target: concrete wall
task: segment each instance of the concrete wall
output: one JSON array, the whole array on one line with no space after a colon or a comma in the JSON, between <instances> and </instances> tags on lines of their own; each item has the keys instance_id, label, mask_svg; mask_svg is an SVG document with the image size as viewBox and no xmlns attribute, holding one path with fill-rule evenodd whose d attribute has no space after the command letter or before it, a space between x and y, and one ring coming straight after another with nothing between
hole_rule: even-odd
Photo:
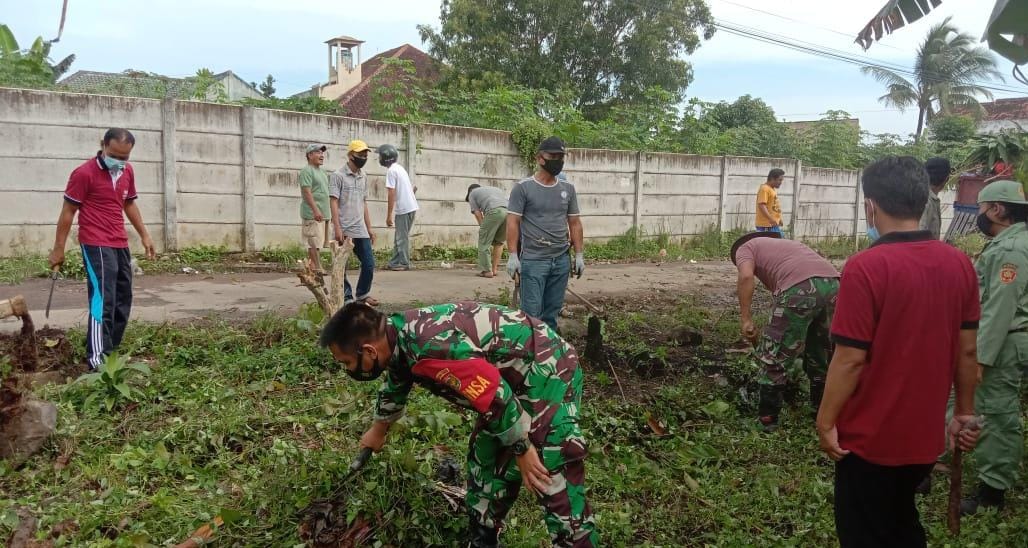
<instances>
[{"instance_id":1,"label":"concrete wall","mask_svg":"<svg viewBox=\"0 0 1028 548\"><path fill-rule=\"evenodd\" d=\"M478 229L464 199L469 183L491 185L506 189L530 173L506 132L432 125L407 126L356 119L205 103L0 89L0 196L9 207L0 221L0 256L24 253L44 253L51 247L68 173L96 153L102 135L109 125L127 126L138 138L131 160L135 169L142 213L158 248L172 250L203 244L224 246L231 250L251 250L299 244L299 193L295 176L304 163L304 146L311 141L328 145L326 167L337 170L345 160L345 145L358 137L373 147L390 142L400 149L400 161L412 175L420 205L414 230L413 245L472 245ZM784 168L787 177L779 192L786 220L804 240L864 234L862 198L857 195L858 172L807 167L792 159L704 156L626 151L573 149L569 154L565 171L578 192L586 237L597 241L620 235L634 227L649 235L666 232L674 237L694 236L714 226L724 230L753 227L756 192L771 168ZM369 206L379 248L391 246L392 230L385 227L384 171L372 157L367 166L371 188ZM945 220L951 217L952 196L943 196ZM134 231L128 227L134 249L139 249Z\"/></svg>"}]
</instances>

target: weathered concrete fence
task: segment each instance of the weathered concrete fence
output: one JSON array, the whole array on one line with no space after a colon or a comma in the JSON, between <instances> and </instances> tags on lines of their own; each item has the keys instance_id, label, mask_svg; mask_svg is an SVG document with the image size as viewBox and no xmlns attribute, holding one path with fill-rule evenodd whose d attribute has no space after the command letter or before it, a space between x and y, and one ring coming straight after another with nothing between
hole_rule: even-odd
<instances>
[{"instance_id":1,"label":"weathered concrete fence","mask_svg":"<svg viewBox=\"0 0 1028 548\"><path fill-rule=\"evenodd\" d=\"M299 194L295 175L304 163L304 144L317 141L329 145L326 167L336 170L345 160L345 142L358 137L373 146L389 142L401 149L401 160L413 177L420 206L415 227L414 245L472 245L478 229L463 200L469 183L489 184L507 189L528 172L507 132L435 125L404 125L356 119L208 103L116 97L0 88L0 199L6 207L0 219L0 256L49 251L65 185L71 170L97 152L102 134L110 126L128 127L138 139L130 162L135 166L140 208L158 248L176 250L200 244L222 245L231 250L256 250L299 243ZM566 172L578 191L587 239L606 239L637 227L646 234L667 233L677 238L695 235L715 226L725 230L753 225L755 192L771 168L785 169L787 178L779 192L785 216L798 236L807 240L864 234L862 198L858 193L859 172L808 167L793 159L704 156L626 151L575 149L569 154ZM371 210L379 247L390 247L393 233L385 225L384 169L370 160ZM944 222L948 222L952 199L944 196Z\"/></svg>"}]
</instances>

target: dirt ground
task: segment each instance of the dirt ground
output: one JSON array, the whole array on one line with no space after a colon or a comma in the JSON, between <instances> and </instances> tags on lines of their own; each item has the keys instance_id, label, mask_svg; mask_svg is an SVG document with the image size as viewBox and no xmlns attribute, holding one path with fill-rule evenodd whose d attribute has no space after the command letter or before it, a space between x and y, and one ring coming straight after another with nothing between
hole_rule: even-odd
<instances>
[{"instance_id":1,"label":"dirt ground","mask_svg":"<svg viewBox=\"0 0 1028 548\"><path fill-rule=\"evenodd\" d=\"M300 286L295 275L282 273L244 273L240 274L185 274L136 276L132 320L152 322L175 321L217 315L239 318L270 311L288 314L313 298L308 290ZM572 279L570 287L588 298L592 297L661 294L692 294L704 297L730 295L735 283L735 268L728 262L673 262L659 265L652 263L615 264L589 264L582 279ZM420 269L406 272L376 271L372 294L389 308L415 303L434 303L494 296L513 287L505 273L491 280L477 277L473 269ZM59 280L54 293L50 317L44 319L44 311L50 286L48 279L32 279L15 286L0 286L0 300L19 294L24 296L37 325L63 329L84 325L86 314L86 287L83 281ZM20 328L20 322L0 319L0 332L13 332ZM355 283L355 273L350 272L351 283Z\"/></svg>"}]
</instances>

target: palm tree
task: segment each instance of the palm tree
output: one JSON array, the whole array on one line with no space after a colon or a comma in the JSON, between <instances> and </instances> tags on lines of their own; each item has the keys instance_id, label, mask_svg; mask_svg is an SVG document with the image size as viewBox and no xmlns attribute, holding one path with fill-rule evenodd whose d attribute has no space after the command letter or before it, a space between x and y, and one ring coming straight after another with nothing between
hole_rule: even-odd
<instances>
[{"instance_id":1,"label":"palm tree","mask_svg":"<svg viewBox=\"0 0 1028 548\"><path fill-rule=\"evenodd\" d=\"M914 105L918 110L918 119L915 137L920 138L926 125L939 113L948 114L957 106L981 112L982 108L978 101L979 97L991 100L992 94L978 83L986 79L1002 79L996 68L996 61L988 50L977 46L977 40L969 34L959 32L947 19L931 28L918 49L913 71L913 82L894 70L875 66L862 67L862 73L871 75L878 81L886 85L888 92L878 100L887 106L895 106L902 111Z\"/></svg>"}]
</instances>

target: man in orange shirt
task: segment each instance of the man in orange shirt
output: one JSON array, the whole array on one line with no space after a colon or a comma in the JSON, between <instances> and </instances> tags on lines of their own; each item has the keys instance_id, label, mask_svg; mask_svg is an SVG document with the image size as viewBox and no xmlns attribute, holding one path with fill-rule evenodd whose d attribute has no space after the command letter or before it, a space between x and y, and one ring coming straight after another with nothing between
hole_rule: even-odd
<instances>
[{"instance_id":1,"label":"man in orange shirt","mask_svg":"<svg viewBox=\"0 0 1028 548\"><path fill-rule=\"evenodd\" d=\"M776 168L770 171L766 182L762 184L757 194L756 203L756 218L755 227L758 232L775 232L781 234L783 225L780 202L776 191L782 184L784 180L784 170Z\"/></svg>"}]
</instances>

